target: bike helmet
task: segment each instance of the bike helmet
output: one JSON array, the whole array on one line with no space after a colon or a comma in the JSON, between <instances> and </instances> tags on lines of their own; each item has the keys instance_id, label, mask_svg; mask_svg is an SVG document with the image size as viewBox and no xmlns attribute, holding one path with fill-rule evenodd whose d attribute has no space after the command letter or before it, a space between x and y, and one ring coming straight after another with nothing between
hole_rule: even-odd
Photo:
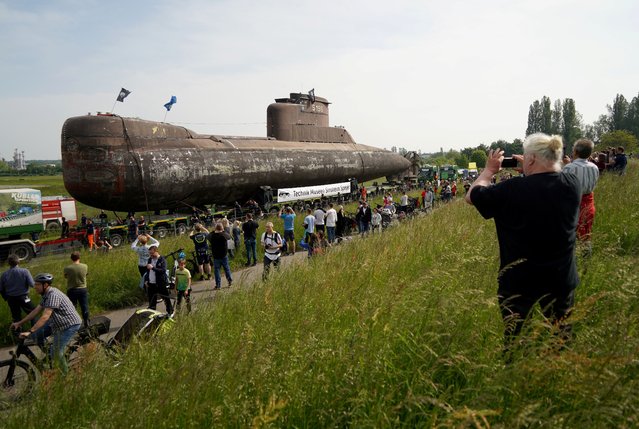
<instances>
[{"instance_id":1,"label":"bike helmet","mask_svg":"<svg viewBox=\"0 0 639 429\"><path fill-rule=\"evenodd\" d=\"M51 284L53 281L53 277L51 274L47 273L39 273L41 274L37 274L34 278L34 282L41 283L47 283Z\"/></svg>"}]
</instances>

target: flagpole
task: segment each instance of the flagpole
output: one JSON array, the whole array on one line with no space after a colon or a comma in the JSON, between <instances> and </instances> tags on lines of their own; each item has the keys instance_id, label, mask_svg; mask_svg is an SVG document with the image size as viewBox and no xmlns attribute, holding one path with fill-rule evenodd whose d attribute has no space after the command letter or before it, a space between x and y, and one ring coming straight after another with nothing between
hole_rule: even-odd
<instances>
[{"instance_id":1,"label":"flagpole","mask_svg":"<svg viewBox=\"0 0 639 429\"><path fill-rule=\"evenodd\" d=\"M114 113L114 109L116 105L117 101L117 98L116 101L115 100L112 108L111 113Z\"/></svg>"},{"instance_id":2,"label":"flagpole","mask_svg":"<svg viewBox=\"0 0 639 429\"><path fill-rule=\"evenodd\" d=\"M166 122L166 118L168 113L168 110L166 110L163 121L161 122Z\"/></svg>"}]
</instances>

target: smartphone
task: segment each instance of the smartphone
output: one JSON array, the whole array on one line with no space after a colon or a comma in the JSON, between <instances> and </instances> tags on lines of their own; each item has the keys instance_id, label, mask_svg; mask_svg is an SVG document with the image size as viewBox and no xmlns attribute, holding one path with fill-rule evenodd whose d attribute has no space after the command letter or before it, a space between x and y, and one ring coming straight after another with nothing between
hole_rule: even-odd
<instances>
[{"instance_id":1,"label":"smartphone","mask_svg":"<svg viewBox=\"0 0 639 429\"><path fill-rule=\"evenodd\" d=\"M504 168L513 168L517 167L518 162L517 159L516 159L512 157L505 157L502 162L501 167Z\"/></svg>"}]
</instances>

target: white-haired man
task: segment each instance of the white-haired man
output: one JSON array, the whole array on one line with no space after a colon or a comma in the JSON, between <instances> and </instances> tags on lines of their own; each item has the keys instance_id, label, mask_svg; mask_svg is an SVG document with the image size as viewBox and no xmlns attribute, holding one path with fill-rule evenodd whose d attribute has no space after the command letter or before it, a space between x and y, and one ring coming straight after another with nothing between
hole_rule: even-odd
<instances>
[{"instance_id":1,"label":"white-haired man","mask_svg":"<svg viewBox=\"0 0 639 429\"><path fill-rule=\"evenodd\" d=\"M559 324L565 339L570 334L570 325L562 323L574 303L574 291L579 281L575 260L576 229L581 197L581 188L575 175L561 174L561 160L563 148L561 137L542 134L534 134L527 137L523 146L525 154L514 156L521 165L524 175L491 185L491 179L500 169L503 158L503 150L489 151L486 167L471 187L465 198L467 202L475 206L486 220L494 217L500 249L500 270L498 276L498 297L505 326L505 347L507 352L535 303L539 302L546 317Z\"/></svg>"}]
</instances>

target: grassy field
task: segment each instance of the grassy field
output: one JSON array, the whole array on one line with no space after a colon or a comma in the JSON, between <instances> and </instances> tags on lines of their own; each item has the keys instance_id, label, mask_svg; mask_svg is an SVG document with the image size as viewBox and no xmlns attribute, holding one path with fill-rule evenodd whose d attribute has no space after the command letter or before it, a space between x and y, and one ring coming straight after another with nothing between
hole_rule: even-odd
<instances>
[{"instance_id":1,"label":"grassy field","mask_svg":"<svg viewBox=\"0 0 639 429\"><path fill-rule=\"evenodd\" d=\"M283 270L265 284L222 296L217 301L177 320L173 330L148 342L131 346L118 366L99 353L65 378L51 377L34 398L2 417L4 428L47 427L156 428L245 427L387 427L568 428L635 427L639 426L639 365L639 310L637 268L639 248L639 184L638 163L632 162L625 177L607 175L601 179L596 192L597 213L592 258L580 261L581 279L574 316L575 340L565 351L557 352L552 334L538 313L531 320L530 347L507 366L501 358L502 326L495 297L498 254L494 223L485 219L461 200L381 234L341 246L293 270Z\"/></svg>"},{"instance_id":2,"label":"grassy field","mask_svg":"<svg viewBox=\"0 0 639 429\"><path fill-rule=\"evenodd\" d=\"M90 293L90 310L93 315L109 310L142 304L145 298L138 286L139 276L137 269L137 256L126 243L122 247L114 249L106 255L82 251L81 261L89 266L88 286ZM65 195L62 176L34 176L32 177L11 177L12 181L4 180L8 178L1 177L0 186L23 187L30 187L42 190L43 195ZM70 263L69 254L52 257L36 258L27 263L21 264L21 267L29 269L33 275L42 272L48 272L54 275L56 286L66 292L66 286L62 275L64 267ZM182 247L188 251L193 249L193 243L186 235L177 237L168 237L161 242L160 251L165 255ZM12 339L8 328L11 321L8 305L0 304L0 345L11 344ZM231 262L231 267L234 272L243 267L246 261L243 242L240 251ZM303 237L303 219L306 213L298 213L295 224L298 241ZM278 232L283 233L283 219L272 217L267 220L273 221ZM356 212L356 204L352 203L345 206L347 213ZM98 214L98 210L84 206L87 214ZM263 233L266 220L261 219L258 234ZM258 245L258 261L263 258L263 249ZM39 302L39 297L32 291L33 302ZM371 199L372 204L381 202L382 197ZM5 263L1 270L8 268ZM413 191L414 196L420 192ZM78 208L78 214L82 213Z\"/></svg>"}]
</instances>

